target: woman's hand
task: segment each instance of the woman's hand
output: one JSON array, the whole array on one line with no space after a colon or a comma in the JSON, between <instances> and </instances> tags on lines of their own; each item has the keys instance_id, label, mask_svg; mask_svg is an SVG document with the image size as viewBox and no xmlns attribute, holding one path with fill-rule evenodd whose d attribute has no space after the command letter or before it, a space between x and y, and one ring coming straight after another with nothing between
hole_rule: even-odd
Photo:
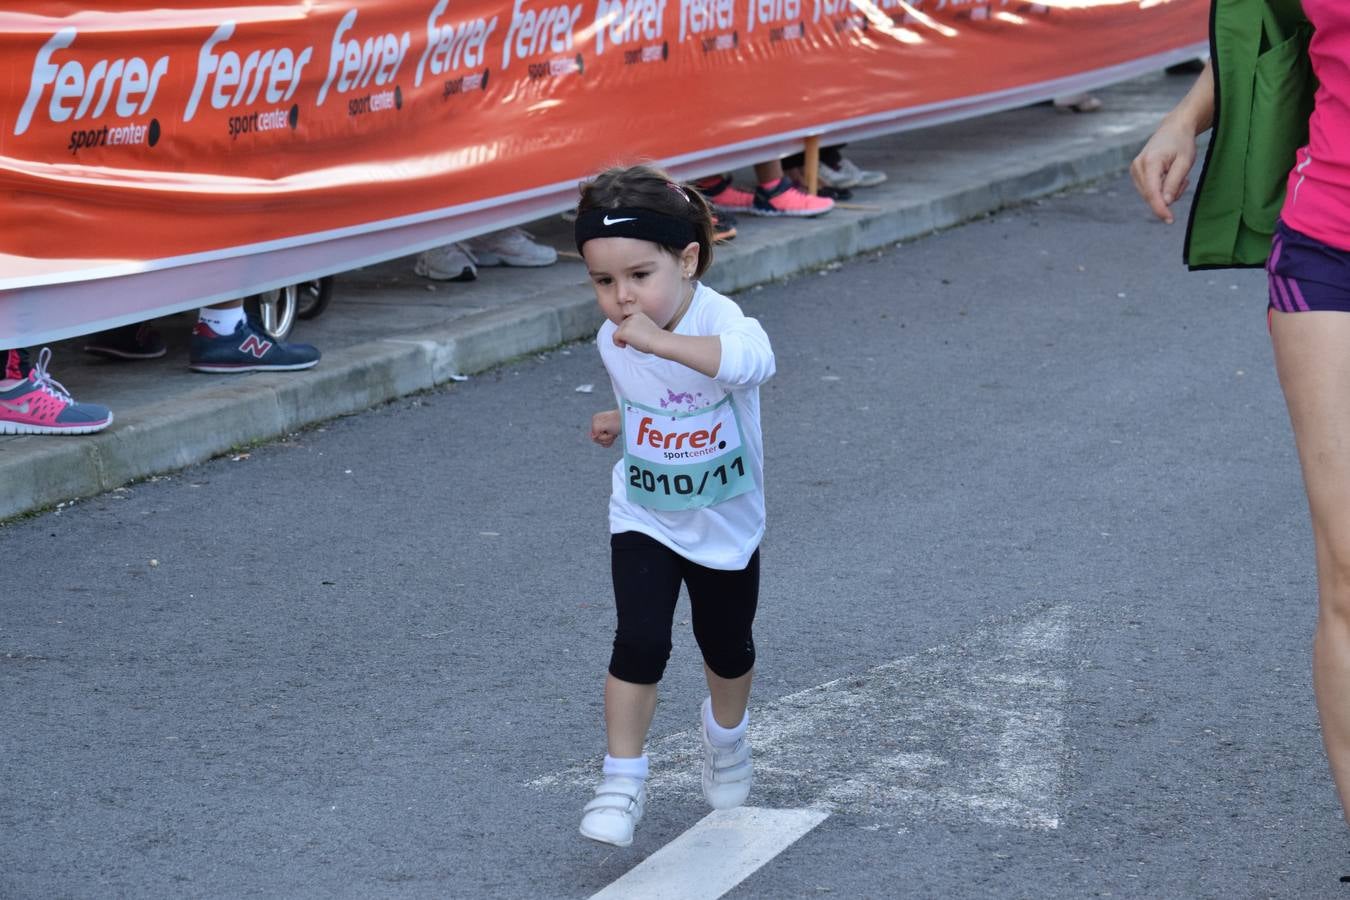
<instances>
[{"instance_id":1,"label":"woman's hand","mask_svg":"<svg viewBox=\"0 0 1350 900\"><path fill-rule=\"evenodd\" d=\"M1157 217L1171 225L1174 220L1170 207L1189 185L1188 176L1196 158L1196 136L1212 126L1215 107L1215 92L1212 62L1207 61L1197 80L1185 97L1164 119L1160 126L1131 164L1130 171L1135 187Z\"/></svg>"},{"instance_id":2,"label":"woman's hand","mask_svg":"<svg viewBox=\"0 0 1350 900\"><path fill-rule=\"evenodd\" d=\"M1169 117L1163 123L1132 162L1130 171L1135 187L1157 217L1168 224L1173 224L1174 216L1169 208L1186 189L1189 183L1188 175L1197 156L1195 131L1185 124Z\"/></svg>"}]
</instances>

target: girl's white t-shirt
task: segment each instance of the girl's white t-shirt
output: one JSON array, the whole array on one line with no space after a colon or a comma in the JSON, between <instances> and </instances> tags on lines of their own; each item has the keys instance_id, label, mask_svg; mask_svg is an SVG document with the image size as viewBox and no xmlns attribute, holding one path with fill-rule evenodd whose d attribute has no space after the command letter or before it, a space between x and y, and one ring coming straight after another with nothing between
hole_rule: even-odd
<instances>
[{"instance_id":1,"label":"girl's white t-shirt","mask_svg":"<svg viewBox=\"0 0 1350 900\"><path fill-rule=\"evenodd\" d=\"M724 463L743 467L753 479L753 488L715 504L692 509L656 509L629 500L629 483L645 473L634 469L629 459L621 458L613 469L609 516L611 534L632 531L646 534L689 560L713 569L740 570L747 565L764 534L763 443L759 412L759 386L775 373L775 360L768 337L756 319L746 316L735 302L700 283L674 334L721 337L721 366L713 379L681 364L612 343L616 325L606 320L596 339L623 418L625 404L682 417L713 407L727 397L733 409L741 447ZM619 439L619 445L627 448L630 428Z\"/></svg>"}]
</instances>

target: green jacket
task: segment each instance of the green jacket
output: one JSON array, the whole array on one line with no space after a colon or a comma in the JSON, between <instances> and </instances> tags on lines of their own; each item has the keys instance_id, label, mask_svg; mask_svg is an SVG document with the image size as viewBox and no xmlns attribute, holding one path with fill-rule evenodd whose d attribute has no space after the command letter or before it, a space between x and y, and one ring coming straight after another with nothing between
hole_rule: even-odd
<instances>
[{"instance_id":1,"label":"green jacket","mask_svg":"<svg viewBox=\"0 0 1350 900\"><path fill-rule=\"evenodd\" d=\"M1213 0L1211 11L1210 44L1216 91L1213 130L1190 215L1184 250L1185 261L1192 269L1264 265L1268 256L1276 220L1283 204L1288 174L1294 165L1296 152L1308 140L1308 124L1316 88L1307 50L1312 28L1303 13L1299 0Z\"/></svg>"}]
</instances>

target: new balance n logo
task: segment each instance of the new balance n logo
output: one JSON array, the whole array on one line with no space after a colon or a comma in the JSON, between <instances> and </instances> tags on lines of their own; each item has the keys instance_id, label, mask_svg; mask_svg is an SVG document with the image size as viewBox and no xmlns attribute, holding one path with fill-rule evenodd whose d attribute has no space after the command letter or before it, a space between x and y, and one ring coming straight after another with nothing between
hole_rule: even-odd
<instances>
[{"instance_id":1,"label":"new balance n logo","mask_svg":"<svg viewBox=\"0 0 1350 900\"><path fill-rule=\"evenodd\" d=\"M271 349L273 345L271 341L264 340L255 334L250 334L248 338L241 344L239 348L241 352L248 353L258 359L262 359L267 352Z\"/></svg>"}]
</instances>

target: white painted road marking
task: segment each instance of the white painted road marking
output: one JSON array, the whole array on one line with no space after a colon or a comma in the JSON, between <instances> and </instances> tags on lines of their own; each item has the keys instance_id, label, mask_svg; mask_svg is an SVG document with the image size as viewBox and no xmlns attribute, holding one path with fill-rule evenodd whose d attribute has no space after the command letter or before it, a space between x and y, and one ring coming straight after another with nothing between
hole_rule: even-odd
<instances>
[{"instance_id":1,"label":"white painted road marking","mask_svg":"<svg viewBox=\"0 0 1350 900\"><path fill-rule=\"evenodd\" d=\"M733 810L713 812L616 881L594 895L590 900L717 900L766 863L815 827L830 814L824 810L783 810L741 807Z\"/></svg>"},{"instance_id":2,"label":"white painted road marking","mask_svg":"<svg viewBox=\"0 0 1350 900\"><path fill-rule=\"evenodd\" d=\"M760 706L752 702L750 733L755 762L754 803L776 807L831 807L893 823L905 820L947 821L974 818L995 825L1042 829L1058 828L1065 744L1063 708L1069 684L1062 672L1073 663L1065 658L1072 611L1068 605L1039 608L987 624L958 641L886 663L859 676L837 679ZM696 729L652 741L650 795L699 796L702 749ZM598 759L529 782L539 788L578 788L578 810L599 776ZM697 721L697 704L691 702L690 720Z\"/></svg>"}]
</instances>

